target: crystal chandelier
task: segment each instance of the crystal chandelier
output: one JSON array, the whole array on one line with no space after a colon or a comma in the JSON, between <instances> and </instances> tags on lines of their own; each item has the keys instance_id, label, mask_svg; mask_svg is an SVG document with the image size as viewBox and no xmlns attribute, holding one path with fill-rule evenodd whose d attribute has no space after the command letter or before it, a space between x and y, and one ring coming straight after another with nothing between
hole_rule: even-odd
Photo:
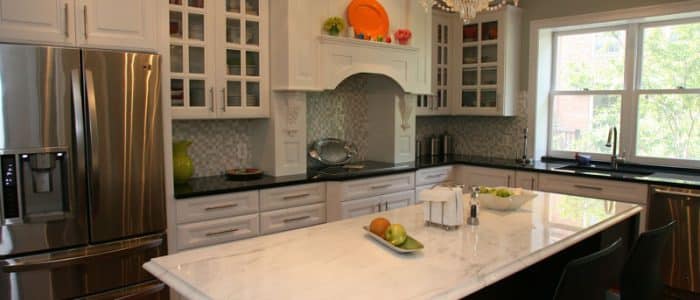
<instances>
[{"instance_id":1,"label":"crystal chandelier","mask_svg":"<svg viewBox=\"0 0 700 300\"><path fill-rule=\"evenodd\" d=\"M510 3L516 6L518 5L519 0L420 0L422 5L428 12L430 8L437 8L445 11L458 13L465 24L468 23L476 17L477 13L484 11L494 11Z\"/></svg>"}]
</instances>

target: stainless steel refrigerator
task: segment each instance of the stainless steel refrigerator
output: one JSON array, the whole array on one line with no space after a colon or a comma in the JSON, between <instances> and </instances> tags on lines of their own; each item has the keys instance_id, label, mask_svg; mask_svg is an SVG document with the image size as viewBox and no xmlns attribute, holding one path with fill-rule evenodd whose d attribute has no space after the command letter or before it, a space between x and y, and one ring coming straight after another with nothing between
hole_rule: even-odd
<instances>
[{"instance_id":1,"label":"stainless steel refrigerator","mask_svg":"<svg viewBox=\"0 0 700 300\"><path fill-rule=\"evenodd\" d=\"M0 160L2 183L0 198L0 299L61 299L83 297L98 299L167 297L165 287L141 268L150 258L166 254L165 227L165 208L160 89L160 56L153 54L4 44L0 44Z\"/></svg>"}]
</instances>

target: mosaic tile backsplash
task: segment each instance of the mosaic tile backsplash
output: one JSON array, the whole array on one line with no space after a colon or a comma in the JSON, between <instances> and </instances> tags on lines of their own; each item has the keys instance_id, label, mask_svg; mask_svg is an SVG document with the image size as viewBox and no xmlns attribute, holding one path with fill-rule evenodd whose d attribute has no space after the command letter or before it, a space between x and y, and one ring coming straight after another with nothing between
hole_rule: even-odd
<instances>
[{"instance_id":1,"label":"mosaic tile backsplash","mask_svg":"<svg viewBox=\"0 0 700 300\"><path fill-rule=\"evenodd\" d=\"M307 93L307 144L310 145L315 141L322 138L339 138L353 143L358 150L357 160L365 160L367 155L368 135L368 104L366 94L367 77L362 75L355 75L345 80L334 90L319 92Z\"/></svg>"},{"instance_id":2,"label":"mosaic tile backsplash","mask_svg":"<svg viewBox=\"0 0 700 300\"><path fill-rule=\"evenodd\" d=\"M194 164L194 177L199 177L220 175L227 169L244 166L251 166L252 161L251 144L251 121L247 120L178 120L173 122L173 141L184 140L193 141L188 152Z\"/></svg>"},{"instance_id":3,"label":"mosaic tile backsplash","mask_svg":"<svg viewBox=\"0 0 700 300\"><path fill-rule=\"evenodd\" d=\"M522 156L522 129L528 126L527 113L527 102L523 93L517 101L517 113L515 117L489 117L467 116L439 117L417 117L416 138L424 139L432 135L440 135L446 131L453 137L455 153L465 155L474 155L501 158L516 158Z\"/></svg>"}]
</instances>

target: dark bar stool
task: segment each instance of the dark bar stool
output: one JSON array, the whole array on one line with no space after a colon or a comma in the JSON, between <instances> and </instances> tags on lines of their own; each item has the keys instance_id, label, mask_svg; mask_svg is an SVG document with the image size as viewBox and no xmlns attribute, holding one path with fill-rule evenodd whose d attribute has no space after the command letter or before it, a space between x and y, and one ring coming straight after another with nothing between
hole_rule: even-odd
<instances>
[{"instance_id":1,"label":"dark bar stool","mask_svg":"<svg viewBox=\"0 0 700 300\"><path fill-rule=\"evenodd\" d=\"M664 226L642 233L636 241L629 256L624 265L620 280L620 299L625 300L631 299L638 300L643 300L662 299L663 293L663 285L660 271L661 257L670 236L677 222L674 220Z\"/></svg>"},{"instance_id":2,"label":"dark bar stool","mask_svg":"<svg viewBox=\"0 0 700 300\"><path fill-rule=\"evenodd\" d=\"M609 267L617 252L622 250L622 240L618 239L608 247L587 256L572 260L566 266L555 291L554 300L594 300L606 298L606 292L614 283L618 276L620 270L610 270Z\"/></svg>"}]
</instances>

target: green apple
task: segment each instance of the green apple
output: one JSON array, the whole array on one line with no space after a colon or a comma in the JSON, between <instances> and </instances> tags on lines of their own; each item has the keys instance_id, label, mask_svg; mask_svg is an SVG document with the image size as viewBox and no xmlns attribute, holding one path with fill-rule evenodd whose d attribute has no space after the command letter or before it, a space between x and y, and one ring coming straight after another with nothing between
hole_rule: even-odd
<instances>
[{"instance_id":1,"label":"green apple","mask_svg":"<svg viewBox=\"0 0 700 300\"><path fill-rule=\"evenodd\" d=\"M406 240L407 235L404 227L400 224L391 224L387 229L385 233L385 239L391 243L396 246L403 244Z\"/></svg>"}]
</instances>

